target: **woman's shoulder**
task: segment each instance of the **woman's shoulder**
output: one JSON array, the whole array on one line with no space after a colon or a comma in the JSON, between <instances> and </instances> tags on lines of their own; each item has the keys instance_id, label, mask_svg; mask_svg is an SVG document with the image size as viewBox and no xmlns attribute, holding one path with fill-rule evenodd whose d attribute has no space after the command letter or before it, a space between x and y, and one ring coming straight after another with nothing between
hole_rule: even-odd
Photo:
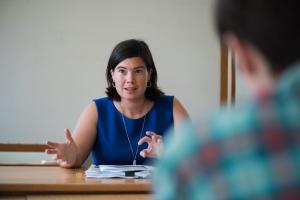
<instances>
[{"instance_id":1,"label":"woman's shoulder","mask_svg":"<svg viewBox=\"0 0 300 200\"><path fill-rule=\"evenodd\" d=\"M174 96L167 95L163 95L159 97L155 100L155 104L160 107L163 106L161 107L165 107L169 105L172 106L173 104Z\"/></svg>"},{"instance_id":2,"label":"woman's shoulder","mask_svg":"<svg viewBox=\"0 0 300 200\"><path fill-rule=\"evenodd\" d=\"M113 107L113 102L111 98L107 97L103 97L101 98L93 99L93 102L96 106L99 113L100 109L103 113L104 110L111 110Z\"/></svg>"},{"instance_id":3,"label":"woman's shoulder","mask_svg":"<svg viewBox=\"0 0 300 200\"><path fill-rule=\"evenodd\" d=\"M113 100L111 98L107 97L103 97L101 98L93 99L92 105L93 104L95 105L98 112L99 113L106 115L104 114L111 112L115 112L116 110L115 105L114 107Z\"/></svg>"},{"instance_id":4,"label":"woman's shoulder","mask_svg":"<svg viewBox=\"0 0 300 200\"><path fill-rule=\"evenodd\" d=\"M99 98L93 99L93 103L94 101L96 103L96 105L101 104L109 103L113 101L108 97L101 97L103 98Z\"/></svg>"},{"instance_id":5,"label":"woman's shoulder","mask_svg":"<svg viewBox=\"0 0 300 200\"><path fill-rule=\"evenodd\" d=\"M174 96L168 95L163 95L159 97L158 97L156 101L169 102L173 102L174 98Z\"/></svg>"}]
</instances>

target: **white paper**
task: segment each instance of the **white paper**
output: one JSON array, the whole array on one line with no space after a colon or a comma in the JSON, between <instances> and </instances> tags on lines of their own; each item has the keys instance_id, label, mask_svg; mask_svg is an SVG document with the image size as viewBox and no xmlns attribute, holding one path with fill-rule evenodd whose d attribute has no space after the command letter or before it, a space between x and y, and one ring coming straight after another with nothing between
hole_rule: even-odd
<instances>
[{"instance_id":1,"label":"white paper","mask_svg":"<svg viewBox=\"0 0 300 200\"><path fill-rule=\"evenodd\" d=\"M128 179L137 178L150 178L152 173L153 168L152 166L142 165L100 165L98 166L92 165L89 169L85 171L85 174L87 178L130 178ZM133 176L126 176L126 173L132 173Z\"/></svg>"}]
</instances>

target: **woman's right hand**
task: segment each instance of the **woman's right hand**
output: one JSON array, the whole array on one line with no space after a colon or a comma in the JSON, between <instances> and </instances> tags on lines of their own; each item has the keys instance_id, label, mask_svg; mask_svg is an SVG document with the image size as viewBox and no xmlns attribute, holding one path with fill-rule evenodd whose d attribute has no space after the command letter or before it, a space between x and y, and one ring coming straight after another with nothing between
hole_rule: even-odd
<instances>
[{"instance_id":1,"label":"woman's right hand","mask_svg":"<svg viewBox=\"0 0 300 200\"><path fill-rule=\"evenodd\" d=\"M150 157L155 158L159 158L163 150L163 145L162 136L159 135L153 132L147 130L146 135L148 135L142 138L138 141L138 145L141 145L146 142L148 145L147 149L142 150L140 153L140 154L143 158Z\"/></svg>"},{"instance_id":2,"label":"woman's right hand","mask_svg":"<svg viewBox=\"0 0 300 200\"><path fill-rule=\"evenodd\" d=\"M57 161L58 164L62 167L70 168L76 166L77 156L77 148L76 144L72 138L70 130L66 128L64 130L66 141L66 143L58 143L50 141L47 141L47 149L44 151L48 154L52 154L53 155L53 159Z\"/></svg>"}]
</instances>

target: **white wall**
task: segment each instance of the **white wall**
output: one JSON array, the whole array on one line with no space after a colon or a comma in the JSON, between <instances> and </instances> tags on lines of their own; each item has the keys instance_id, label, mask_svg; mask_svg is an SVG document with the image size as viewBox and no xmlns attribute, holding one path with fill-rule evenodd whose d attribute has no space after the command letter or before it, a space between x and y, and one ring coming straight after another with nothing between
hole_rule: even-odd
<instances>
[{"instance_id":1,"label":"white wall","mask_svg":"<svg viewBox=\"0 0 300 200\"><path fill-rule=\"evenodd\" d=\"M219 45L212 24L212 0L206 0L109 0L0 0L0 142L12 142L43 143L47 139L63 141L63 127L74 128L77 118L85 106L94 98L103 97L106 85L105 70L109 55L116 44L125 39L136 38L145 40L152 51L158 72L158 84L167 94L174 95L183 103L194 119L204 115L207 111L219 105Z\"/></svg>"}]
</instances>

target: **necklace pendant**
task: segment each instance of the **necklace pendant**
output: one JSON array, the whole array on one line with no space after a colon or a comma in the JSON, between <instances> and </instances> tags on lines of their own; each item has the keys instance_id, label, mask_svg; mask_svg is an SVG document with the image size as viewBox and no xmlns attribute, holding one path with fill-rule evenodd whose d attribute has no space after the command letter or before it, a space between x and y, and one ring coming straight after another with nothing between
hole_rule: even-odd
<instances>
[{"instance_id":1,"label":"necklace pendant","mask_svg":"<svg viewBox=\"0 0 300 200\"><path fill-rule=\"evenodd\" d=\"M136 165L136 160L134 159L133 161L133 165Z\"/></svg>"}]
</instances>

